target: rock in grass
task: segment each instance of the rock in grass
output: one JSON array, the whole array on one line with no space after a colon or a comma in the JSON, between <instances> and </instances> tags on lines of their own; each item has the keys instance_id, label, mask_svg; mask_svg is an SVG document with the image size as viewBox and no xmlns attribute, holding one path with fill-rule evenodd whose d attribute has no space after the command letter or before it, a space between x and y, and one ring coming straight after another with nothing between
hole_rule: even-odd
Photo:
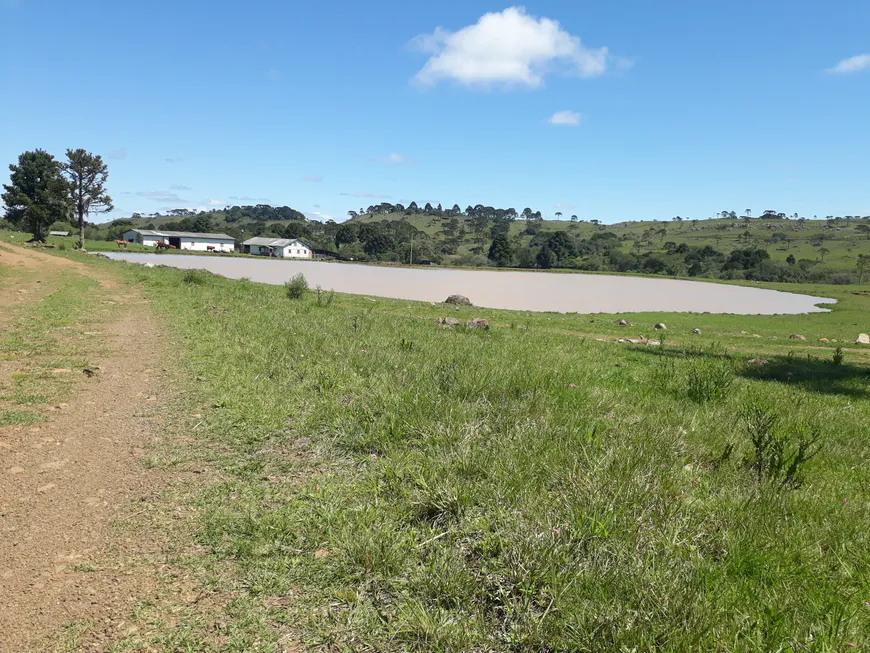
<instances>
[{"instance_id":1,"label":"rock in grass","mask_svg":"<svg viewBox=\"0 0 870 653\"><path fill-rule=\"evenodd\" d=\"M667 328L665 324L663 323L658 323L654 325L654 328L657 330L666 330Z\"/></svg>"},{"instance_id":2,"label":"rock in grass","mask_svg":"<svg viewBox=\"0 0 870 653\"><path fill-rule=\"evenodd\" d=\"M789 335L789 339L794 340L806 341L806 337L800 334L793 334Z\"/></svg>"},{"instance_id":3,"label":"rock in grass","mask_svg":"<svg viewBox=\"0 0 870 653\"><path fill-rule=\"evenodd\" d=\"M441 328L451 328L458 325L460 322L457 318L451 317L440 317L437 321L438 326Z\"/></svg>"},{"instance_id":4,"label":"rock in grass","mask_svg":"<svg viewBox=\"0 0 870 653\"><path fill-rule=\"evenodd\" d=\"M766 365L768 362L767 360L758 358L752 358L747 361L747 365L759 367Z\"/></svg>"},{"instance_id":5,"label":"rock in grass","mask_svg":"<svg viewBox=\"0 0 870 653\"><path fill-rule=\"evenodd\" d=\"M616 321L617 326L626 327L631 326L630 322L624 319L621 319Z\"/></svg>"},{"instance_id":6,"label":"rock in grass","mask_svg":"<svg viewBox=\"0 0 870 653\"><path fill-rule=\"evenodd\" d=\"M479 318L475 318L466 322L466 328L477 328L487 330L490 328L489 322L485 319Z\"/></svg>"},{"instance_id":7,"label":"rock in grass","mask_svg":"<svg viewBox=\"0 0 870 653\"><path fill-rule=\"evenodd\" d=\"M448 304L461 305L472 305L470 299L461 295L455 294L449 296L444 302Z\"/></svg>"},{"instance_id":8,"label":"rock in grass","mask_svg":"<svg viewBox=\"0 0 870 653\"><path fill-rule=\"evenodd\" d=\"M818 342L824 343L828 343L829 341L829 339L822 337L824 338L819 338Z\"/></svg>"},{"instance_id":9,"label":"rock in grass","mask_svg":"<svg viewBox=\"0 0 870 653\"><path fill-rule=\"evenodd\" d=\"M701 330L698 328L693 328L692 331L692 333L696 335L700 335L701 334Z\"/></svg>"},{"instance_id":10,"label":"rock in grass","mask_svg":"<svg viewBox=\"0 0 870 653\"><path fill-rule=\"evenodd\" d=\"M862 334L859 334L856 340L856 344L870 344L870 335L869 335L865 333L860 333Z\"/></svg>"}]
</instances>

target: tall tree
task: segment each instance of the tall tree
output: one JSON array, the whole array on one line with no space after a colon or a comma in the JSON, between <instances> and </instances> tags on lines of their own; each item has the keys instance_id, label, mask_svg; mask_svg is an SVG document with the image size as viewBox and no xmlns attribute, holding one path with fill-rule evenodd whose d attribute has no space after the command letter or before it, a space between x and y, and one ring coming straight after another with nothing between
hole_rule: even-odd
<instances>
[{"instance_id":1,"label":"tall tree","mask_svg":"<svg viewBox=\"0 0 870 653\"><path fill-rule=\"evenodd\" d=\"M561 211L558 211L554 213L557 218L557 220L560 220L562 215L563 215Z\"/></svg>"},{"instance_id":2,"label":"tall tree","mask_svg":"<svg viewBox=\"0 0 870 653\"><path fill-rule=\"evenodd\" d=\"M111 198L108 194L105 187L108 177L108 169L106 164L99 155L95 155L80 148L74 150L69 148L66 153L67 161L62 164L63 172L69 183L71 198L76 217L79 234L79 248L84 251L84 229L86 216L92 213L101 213L110 211L114 208Z\"/></svg>"},{"instance_id":3,"label":"tall tree","mask_svg":"<svg viewBox=\"0 0 870 653\"><path fill-rule=\"evenodd\" d=\"M512 246L506 234L497 234L493 240L489 249L488 258L494 262L497 266L502 267L510 265L513 255Z\"/></svg>"},{"instance_id":4,"label":"tall tree","mask_svg":"<svg viewBox=\"0 0 870 653\"><path fill-rule=\"evenodd\" d=\"M70 215L69 186L62 174L61 164L49 153L40 149L25 152L19 156L17 165L10 164L10 184L2 186L5 191L0 198L6 206L6 218L17 225L30 231L35 241L44 241L48 229L53 222L68 219Z\"/></svg>"}]
</instances>

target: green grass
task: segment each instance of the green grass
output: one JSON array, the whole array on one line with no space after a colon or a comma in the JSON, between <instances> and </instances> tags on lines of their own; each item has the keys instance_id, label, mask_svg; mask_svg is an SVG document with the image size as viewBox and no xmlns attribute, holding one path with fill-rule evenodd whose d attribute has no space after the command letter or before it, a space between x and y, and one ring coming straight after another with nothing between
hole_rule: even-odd
<instances>
[{"instance_id":1,"label":"green grass","mask_svg":"<svg viewBox=\"0 0 870 653\"><path fill-rule=\"evenodd\" d=\"M197 650L266 650L282 633L333 650L829 651L868 646L870 610L868 519L870 376L865 351L848 351L842 365L832 363L833 352L786 340L791 332L853 340L867 323L869 296L826 286L823 294L842 300L832 313L805 316L631 315L632 329L616 327L613 316L514 313L338 295L327 307L308 293L300 302L287 300L284 289L205 275L188 284L180 270L116 267L142 283L174 331L175 345L190 380L189 413L190 459L210 461L218 480L195 495L196 542L208 550L208 568L235 569L235 582L210 578L211 587L234 591L224 622L232 636L217 636L194 615L172 625ZM669 324L664 347L617 345L612 338L651 330L658 320ZM438 315L488 318L494 328L441 330L434 323ZM771 416L762 443L753 427L752 406ZM796 454L808 433L819 435L806 463Z\"/></svg>"},{"instance_id":2,"label":"green grass","mask_svg":"<svg viewBox=\"0 0 870 653\"><path fill-rule=\"evenodd\" d=\"M13 410L0 408L0 427L14 425L31 425L42 421L46 418L40 413L35 411L19 410Z\"/></svg>"}]
</instances>

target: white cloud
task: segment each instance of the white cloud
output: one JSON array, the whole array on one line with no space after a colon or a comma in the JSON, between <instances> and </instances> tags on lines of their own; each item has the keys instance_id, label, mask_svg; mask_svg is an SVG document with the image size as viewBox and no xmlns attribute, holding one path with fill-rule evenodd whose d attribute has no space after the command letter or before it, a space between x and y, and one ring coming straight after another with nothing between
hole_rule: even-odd
<instances>
[{"instance_id":1,"label":"white cloud","mask_svg":"<svg viewBox=\"0 0 870 653\"><path fill-rule=\"evenodd\" d=\"M588 78L604 75L612 58L607 47L594 49L586 48L579 38L565 31L556 20L530 16L523 7L510 7L499 13L485 13L477 23L452 32L439 27L431 34L421 35L412 40L410 45L432 55L414 78L421 84L433 85L442 80L453 80L467 86L501 84L516 84L534 87L541 84L545 75L556 65L566 72Z\"/></svg>"},{"instance_id":2,"label":"white cloud","mask_svg":"<svg viewBox=\"0 0 870 653\"><path fill-rule=\"evenodd\" d=\"M343 192L339 195L346 196L352 196L357 198L380 199L391 199L390 195L369 192L367 191L358 191L354 193Z\"/></svg>"},{"instance_id":3,"label":"white cloud","mask_svg":"<svg viewBox=\"0 0 870 653\"><path fill-rule=\"evenodd\" d=\"M318 183L323 181L323 177L321 176L315 176L311 175L313 176L305 176L303 179L304 182L313 183Z\"/></svg>"},{"instance_id":4,"label":"white cloud","mask_svg":"<svg viewBox=\"0 0 870 653\"><path fill-rule=\"evenodd\" d=\"M137 196L160 202L181 204L185 204L189 203L175 193L167 191L140 191L135 194Z\"/></svg>"},{"instance_id":5,"label":"white cloud","mask_svg":"<svg viewBox=\"0 0 870 653\"><path fill-rule=\"evenodd\" d=\"M170 186L170 190L185 191L193 190L191 188L185 185L177 184Z\"/></svg>"},{"instance_id":6,"label":"white cloud","mask_svg":"<svg viewBox=\"0 0 870 653\"><path fill-rule=\"evenodd\" d=\"M204 203L211 207L222 207L227 205L226 201L214 199L210 199L205 202Z\"/></svg>"},{"instance_id":7,"label":"white cloud","mask_svg":"<svg viewBox=\"0 0 870 653\"><path fill-rule=\"evenodd\" d=\"M229 196L229 199L232 200L246 202L251 202L268 204L270 202L269 198L262 198L246 196Z\"/></svg>"},{"instance_id":8,"label":"white cloud","mask_svg":"<svg viewBox=\"0 0 870 653\"><path fill-rule=\"evenodd\" d=\"M575 204L569 203L558 203L553 206L557 210L572 210L576 208Z\"/></svg>"},{"instance_id":9,"label":"white cloud","mask_svg":"<svg viewBox=\"0 0 870 653\"><path fill-rule=\"evenodd\" d=\"M323 222L334 219L333 216L317 211L311 212L304 212L303 214L310 220L315 220Z\"/></svg>"},{"instance_id":10,"label":"white cloud","mask_svg":"<svg viewBox=\"0 0 870 653\"><path fill-rule=\"evenodd\" d=\"M122 148L110 151L106 154L107 158L118 160L124 160L127 156L127 148Z\"/></svg>"},{"instance_id":11,"label":"white cloud","mask_svg":"<svg viewBox=\"0 0 870 653\"><path fill-rule=\"evenodd\" d=\"M317 208L317 209L321 208L321 205L317 204L313 204L313 208Z\"/></svg>"},{"instance_id":12,"label":"white cloud","mask_svg":"<svg viewBox=\"0 0 870 653\"><path fill-rule=\"evenodd\" d=\"M860 54L841 61L835 66L827 70L828 73L841 74L847 74L870 69L870 54Z\"/></svg>"},{"instance_id":13,"label":"white cloud","mask_svg":"<svg viewBox=\"0 0 870 653\"><path fill-rule=\"evenodd\" d=\"M580 124L582 117L580 113L568 110L555 112L548 120L550 124L557 125L566 125L575 126Z\"/></svg>"},{"instance_id":14,"label":"white cloud","mask_svg":"<svg viewBox=\"0 0 870 653\"><path fill-rule=\"evenodd\" d=\"M411 165L415 162L405 155L398 153L390 153L390 154L372 159L373 162L397 165Z\"/></svg>"}]
</instances>

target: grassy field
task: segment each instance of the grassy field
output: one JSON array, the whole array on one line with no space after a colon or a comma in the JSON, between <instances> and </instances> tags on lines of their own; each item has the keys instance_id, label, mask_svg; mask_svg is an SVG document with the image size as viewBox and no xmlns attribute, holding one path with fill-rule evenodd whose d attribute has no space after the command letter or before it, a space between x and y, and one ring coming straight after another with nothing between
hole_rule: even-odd
<instances>
[{"instance_id":1,"label":"grassy field","mask_svg":"<svg viewBox=\"0 0 870 653\"><path fill-rule=\"evenodd\" d=\"M806 286L800 290L837 299L833 312L794 317L678 314L574 315L521 313L342 295L288 299L283 288L164 268L149 269L53 250L115 271L122 280L140 285L165 319L187 391L173 411L178 445L155 451L147 464L203 472L206 483L167 498L167 511L194 522L175 534L192 538L170 573L200 578L202 601L164 615L158 605L139 605L129 621L156 635L129 634L116 651L266 651L302 649L404 651L635 651L830 651L870 646L870 557L867 489L870 484L870 347L853 345L858 332L870 332L870 287ZM89 310L90 289L77 276L62 284L6 334L2 351L8 361L25 350L39 354L26 379L4 390L5 420L38 419L28 394L64 393L42 369L77 366L43 338ZM441 316L488 319L491 329L437 328ZM658 334L660 348L616 343L615 338ZM21 275L0 267L0 284ZM86 355L67 345L66 356Z\"/></svg>"},{"instance_id":2,"label":"grassy field","mask_svg":"<svg viewBox=\"0 0 870 653\"><path fill-rule=\"evenodd\" d=\"M868 328L870 294L855 288L825 290L840 301L831 314L755 317L700 315L591 316L514 313L350 296L287 298L283 289L191 272L100 262L141 283L170 324L190 384L189 433L198 443L153 464L184 465L185 458L209 461L217 480L190 500L197 519L196 542L206 553L197 563L209 588L232 594L219 628L198 613L174 620L160 650L273 650L276 639L332 650L830 651L867 646L870 631L868 517L870 391L869 347L849 346L840 362L833 345L811 342L822 336L849 341ZM662 348L616 344L613 337L647 333L658 320L669 324ZM490 319L491 329L437 329L436 316ZM118 650L145 650L148 644L131 638ZM630 318L635 327L616 327L616 317ZM794 331L807 335L807 343L787 340Z\"/></svg>"}]
</instances>

